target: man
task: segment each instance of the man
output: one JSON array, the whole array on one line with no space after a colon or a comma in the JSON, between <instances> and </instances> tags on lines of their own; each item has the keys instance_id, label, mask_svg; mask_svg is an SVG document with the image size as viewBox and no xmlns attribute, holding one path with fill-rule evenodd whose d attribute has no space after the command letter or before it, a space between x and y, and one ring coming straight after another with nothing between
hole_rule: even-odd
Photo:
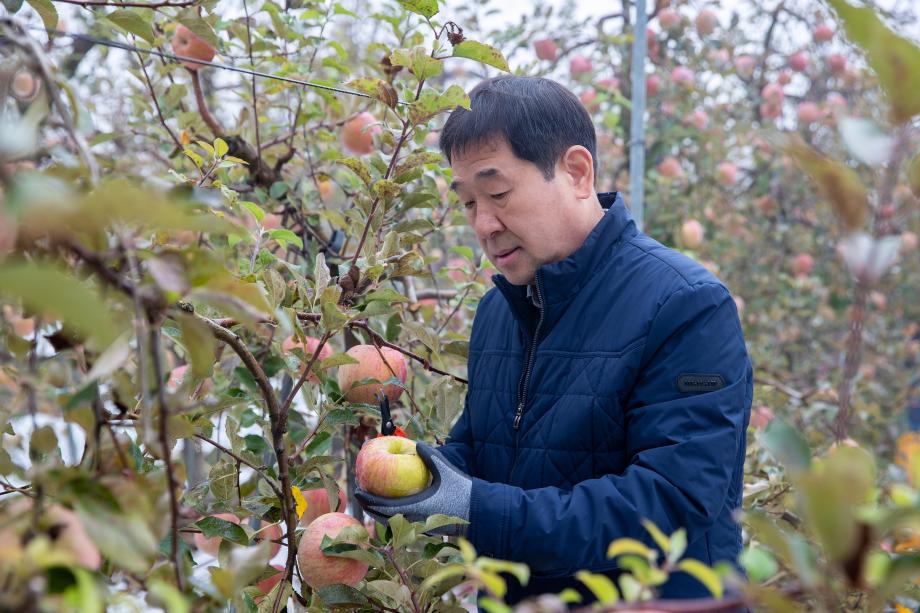
<instances>
[{"instance_id":1,"label":"man","mask_svg":"<svg viewBox=\"0 0 920 613\"><path fill-rule=\"evenodd\" d=\"M736 560L741 548L741 533L731 516L741 503L745 437L752 396L752 374L734 301L725 287L702 266L639 232L618 194L595 194L596 153L595 132L588 114L573 93L548 79L505 76L481 82L471 93L471 111L456 109L446 123L439 143L453 170L454 186L482 249L501 273L478 307L470 341L469 384L465 406L445 445L436 450L421 443L418 450L435 475L431 487L415 496L387 500L359 490L358 496L369 513L385 518L401 512L415 522L437 512L469 520L461 531L482 555L527 563L533 575L527 587L509 579L508 602L581 584L572 577L580 569L617 576L617 561L605 558L609 542L626 536L654 544L640 521L647 517L666 534L685 527L688 539L687 556L708 564ZM704 586L685 573L674 573L661 592L664 598L707 597Z\"/></svg>"}]
</instances>

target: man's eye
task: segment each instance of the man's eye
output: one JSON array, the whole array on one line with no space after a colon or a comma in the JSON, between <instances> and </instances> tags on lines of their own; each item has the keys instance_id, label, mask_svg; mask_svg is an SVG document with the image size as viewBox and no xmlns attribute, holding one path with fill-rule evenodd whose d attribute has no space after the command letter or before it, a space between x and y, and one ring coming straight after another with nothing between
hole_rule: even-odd
<instances>
[{"instance_id":1,"label":"man's eye","mask_svg":"<svg viewBox=\"0 0 920 613\"><path fill-rule=\"evenodd\" d=\"M475 203L476 202L471 200L464 203L463 204L464 208L469 209L473 207Z\"/></svg>"},{"instance_id":2,"label":"man's eye","mask_svg":"<svg viewBox=\"0 0 920 613\"><path fill-rule=\"evenodd\" d=\"M496 200L500 200L504 198L509 192L508 191L497 194L493 194L491 197Z\"/></svg>"}]
</instances>

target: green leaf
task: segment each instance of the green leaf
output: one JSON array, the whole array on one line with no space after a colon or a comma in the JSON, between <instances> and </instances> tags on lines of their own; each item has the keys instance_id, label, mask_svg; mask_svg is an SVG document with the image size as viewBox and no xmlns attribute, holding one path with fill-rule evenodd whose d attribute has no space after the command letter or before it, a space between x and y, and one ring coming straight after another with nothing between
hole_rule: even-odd
<instances>
[{"instance_id":1,"label":"green leaf","mask_svg":"<svg viewBox=\"0 0 920 613\"><path fill-rule=\"evenodd\" d=\"M164 604L166 609L167 613L190 613L191 609L189 604L179 590L175 586L160 579L154 579L147 582L147 587L151 595Z\"/></svg>"},{"instance_id":2,"label":"green leaf","mask_svg":"<svg viewBox=\"0 0 920 613\"><path fill-rule=\"evenodd\" d=\"M375 550L370 549L366 549L358 545L348 542L338 542L338 538L332 539L328 536L324 536L320 545L320 548L325 555L332 557L336 557L352 559L365 562L371 567L380 568L385 567L385 561L382 555Z\"/></svg>"},{"instance_id":3,"label":"green leaf","mask_svg":"<svg viewBox=\"0 0 920 613\"><path fill-rule=\"evenodd\" d=\"M593 573L583 570L576 572L575 577L588 588L600 604L604 605L617 603L620 598L619 593L615 585L611 579L605 575Z\"/></svg>"},{"instance_id":4,"label":"green leaf","mask_svg":"<svg viewBox=\"0 0 920 613\"><path fill-rule=\"evenodd\" d=\"M411 104L409 110L410 120L417 125L423 124L439 113L452 110L457 107L470 108L469 97L460 85L451 85L444 93L440 94L433 90L427 89L423 92L419 99Z\"/></svg>"},{"instance_id":5,"label":"green leaf","mask_svg":"<svg viewBox=\"0 0 920 613\"><path fill-rule=\"evenodd\" d=\"M435 514L426 518L425 524L423 532L427 533L438 528L451 525L465 525L469 523L468 521L455 517L448 516L443 514Z\"/></svg>"},{"instance_id":6,"label":"green leaf","mask_svg":"<svg viewBox=\"0 0 920 613\"><path fill-rule=\"evenodd\" d=\"M177 318L182 334L182 341L190 360L193 377L197 379L209 376L213 365L215 361L216 341L208 326L191 315L180 314Z\"/></svg>"},{"instance_id":7,"label":"green leaf","mask_svg":"<svg viewBox=\"0 0 920 613\"><path fill-rule=\"evenodd\" d=\"M56 29L58 21L58 14L51 0L27 0L28 4L38 13L41 18L46 29L51 30ZM15 9L10 9L10 13L14 13L20 8L22 3L11 3L11 5L15 5ZM5 7L8 4L4 2Z\"/></svg>"},{"instance_id":8,"label":"green leaf","mask_svg":"<svg viewBox=\"0 0 920 613\"><path fill-rule=\"evenodd\" d=\"M510 72L510 69L505 58L501 52L489 45L476 41L470 40L466 40L453 47L453 56L475 60L479 62L499 69L505 72Z\"/></svg>"},{"instance_id":9,"label":"green leaf","mask_svg":"<svg viewBox=\"0 0 920 613\"><path fill-rule=\"evenodd\" d=\"M409 11L423 16L427 18L430 18L436 14L439 9L437 0L399 0L399 4L404 8Z\"/></svg>"},{"instance_id":10,"label":"green leaf","mask_svg":"<svg viewBox=\"0 0 920 613\"><path fill-rule=\"evenodd\" d=\"M426 578L419 588L419 592L425 592L432 589L442 582L451 578L463 576L466 572L464 566L459 564L451 564L443 567Z\"/></svg>"},{"instance_id":11,"label":"green leaf","mask_svg":"<svg viewBox=\"0 0 920 613\"><path fill-rule=\"evenodd\" d=\"M767 549L757 546L753 546L743 551L741 556L740 561L749 576L753 581L762 583L776 574L779 569L778 565L774 557Z\"/></svg>"},{"instance_id":12,"label":"green leaf","mask_svg":"<svg viewBox=\"0 0 920 613\"><path fill-rule=\"evenodd\" d=\"M342 289L338 285L326 287L320 299L323 326L327 331L334 332L341 329L350 318L340 310L337 303Z\"/></svg>"},{"instance_id":13,"label":"green leaf","mask_svg":"<svg viewBox=\"0 0 920 613\"><path fill-rule=\"evenodd\" d=\"M299 236L289 229L279 228L281 229L273 229L268 231L267 234L274 240L279 243L282 247L286 247L288 243L295 245L299 249L303 249L303 241Z\"/></svg>"},{"instance_id":14,"label":"green leaf","mask_svg":"<svg viewBox=\"0 0 920 613\"><path fill-rule=\"evenodd\" d=\"M884 579L872 592L867 611L882 611L886 602L904 588L906 583L914 581L920 574L920 554L913 553L899 556L891 561Z\"/></svg>"},{"instance_id":15,"label":"green leaf","mask_svg":"<svg viewBox=\"0 0 920 613\"><path fill-rule=\"evenodd\" d=\"M811 456L808 444L797 429L782 419L774 418L763 432L762 439L767 450L790 471L805 470L810 466Z\"/></svg>"},{"instance_id":16,"label":"green leaf","mask_svg":"<svg viewBox=\"0 0 920 613\"><path fill-rule=\"evenodd\" d=\"M666 554L669 552L670 542L667 536L651 521L646 518L642 518L641 523L650 534L660 549Z\"/></svg>"},{"instance_id":17,"label":"green leaf","mask_svg":"<svg viewBox=\"0 0 920 613\"><path fill-rule=\"evenodd\" d=\"M397 49L391 53L390 60L393 65L407 67L414 76L421 81L439 75L443 70L443 61L432 57L430 53L422 46L417 46L411 49Z\"/></svg>"},{"instance_id":18,"label":"green leaf","mask_svg":"<svg viewBox=\"0 0 920 613\"><path fill-rule=\"evenodd\" d=\"M214 516L209 516L203 518L193 525L200 529L203 535L209 538L216 537L244 546L248 546L250 541L246 533L240 525Z\"/></svg>"},{"instance_id":19,"label":"green leaf","mask_svg":"<svg viewBox=\"0 0 920 613\"><path fill-rule=\"evenodd\" d=\"M520 584L526 586L530 578L530 569L526 564L494 559L487 557L479 557L475 563L478 568L497 573L506 573L515 577Z\"/></svg>"},{"instance_id":20,"label":"green leaf","mask_svg":"<svg viewBox=\"0 0 920 613\"><path fill-rule=\"evenodd\" d=\"M2 5L10 14L14 14L19 11L23 4L23 0L2 0Z\"/></svg>"},{"instance_id":21,"label":"green leaf","mask_svg":"<svg viewBox=\"0 0 920 613\"><path fill-rule=\"evenodd\" d=\"M877 166L887 163L891 156L895 143L894 138L882 131L876 123L870 120L850 117L843 117L838 120L838 128L844 143L851 155L870 166Z\"/></svg>"},{"instance_id":22,"label":"green leaf","mask_svg":"<svg viewBox=\"0 0 920 613\"><path fill-rule=\"evenodd\" d=\"M369 168L364 162L356 158L349 157L336 160L337 163L347 167L355 173L368 188L374 182Z\"/></svg>"},{"instance_id":23,"label":"green leaf","mask_svg":"<svg viewBox=\"0 0 920 613\"><path fill-rule=\"evenodd\" d=\"M209 476L209 487L212 494L219 500L224 501L228 501L236 495L236 486L237 472L235 468L231 463L224 460L220 460L210 469Z\"/></svg>"},{"instance_id":24,"label":"green leaf","mask_svg":"<svg viewBox=\"0 0 920 613\"><path fill-rule=\"evenodd\" d=\"M253 202L245 201L239 201L240 205L253 215L253 216L260 225L262 224L265 216L265 211L257 204Z\"/></svg>"},{"instance_id":25,"label":"green leaf","mask_svg":"<svg viewBox=\"0 0 920 613\"><path fill-rule=\"evenodd\" d=\"M419 150L412 153L402 160L397 166L394 175L398 178L402 175L420 166L439 163L444 157L438 152L423 150Z\"/></svg>"},{"instance_id":26,"label":"green leaf","mask_svg":"<svg viewBox=\"0 0 920 613\"><path fill-rule=\"evenodd\" d=\"M401 514L397 514L390 518L389 522L389 526L392 532L392 544L395 549L400 549L415 542L418 538L414 525L410 522Z\"/></svg>"},{"instance_id":27,"label":"green leaf","mask_svg":"<svg viewBox=\"0 0 920 613\"><path fill-rule=\"evenodd\" d=\"M328 585L330 586L321 587L316 590L316 594L322 601L326 605L331 608L355 608L368 606L370 603L365 595L354 588L343 584Z\"/></svg>"},{"instance_id":28,"label":"green leaf","mask_svg":"<svg viewBox=\"0 0 920 613\"><path fill-rule=\"evenodd\" d=\"M122 30L136 35L152 45L155 40L155 34L151 25L141 14L130 9L118 9L104 16Z\"/></svg>"},{"instance_id":29,"label":"green leaf","mask_svg":"<svg viewBox=\"0 0 920 613\"><path fill-rule=\"evenodd\" d=\"M843 0L828 0L841 18L848 37L866 51L868 63L878 76L879 83L885 92L891 105L891 116L895 123L905 122L920 112L920 49L912 42L896 34L885 25L871 8L853 6Z\"/></svg>"},{"instance_id":30,"label":"green leaf","mask_svg":"<svg viewBox=\"0 0 920 613\"><path fill-rule=\"evenodd\" d=\"M45 321L49 318L60 319L81 337L97 340L102 346L108 346L118 337L120 330L113 317L99 317L104 313L112 313L111 309L92 286L79 280L50 264L27 262L6 261L0 264L0 295L21 300L28 310L45 314Z\"/></svg>"},{"instance_id":31,"label":"green leaf","mask_svg":"<svg viewBox=\"0 0 920 613\"><path fill-rule=\"evenodd\" d=\"M229 146L223 139L219 137L215 139L214 144L215 153L218 158L222 158L227 154L229 150Z\"/></svg>"},{"instance_id":32,"label":"green leaf","mask_svg":"<svg viewBox=\"0 0 920 613\"><path fill-rule=\"evenodd\" d=\"M668 555L668 564L674 564L679 560L686 550L687 544L687 534L685 528L681 528L671 534Z\"/></svg>"},{"instance_id":33,"label":"green leaf","mask_svg":"<svg viewBox=\"0 0 920 613\"><path fill-rule=\"evenodd\" d=\"M857 174L851 169L841 163L824 156L797 137L788 141L785 149L812 178L824 198L830 202L837 216L849 231L857 230L863 226L869 214L869 207L867 193Z\"/></svg>"},{"instance_id":34,"label":"green leaf","mask_svg":"<svg viewBox=\"0 0 920 613\"><path fill-rule=\"evenodd\" d=\"M640 541L630 538L620 538L612 542L609 546L607 552L607 557L612 558L626 554L636 554L649 559L656 559L656 552Z\"/></svg>"},{"instance_id":35,"label":"green leaf","mask_svg":"<svg viewBox=\"0 0 920 613\"><path fill-rule=\"evenodd\" d=\"M207 42L216 49L220 44L219 38L211 25L205 20L198 16L194 9L190 8L184 10L179 16L178 21L185 26L195 34Z\"/></svg>"},{"instance_id":36,"label":"green leaf","mask_svg":"<svg viewBox=\"0 0 920 613\"><path fill-rule=\"evenodd\" d=\"M142 576L148 572L155 560L157 551L157 543L147 524L140 515L126 515L114 511L106 505L96 500L81 498L75 509L92 540L99 546L101 552L116 566Z\"/></svg>"},{"instance_id":37,"label":"green leaf","mask_svg":"<svg viewBox=\"0 0 920 613\"><path fill-rule=\"evenodd\" d=\"M361 77L347 82L345 86L349 88L366 94L382 102L391 108L395 108L398 102L398 95L394 87L388 82L378 78Z\"/></svg>"},{"instance_id":38,"label":"green leaf","mask_svg":"<svg viewBox=\"0 0 920 613\"><path fill-rule=\"evenodd\" d=\"M319 364L319 370L322 370L347 364L359 364L360 362L346 353L337 353L323 360Z\"/></svg>"},{"instance_id":39,"label":"green leaf","mask_svg":"<svg viewBox=\"0 0 920 613\"><path fill-rule=\"evenodd\" d=\"M704 584L704 585L716 599L721 598L723 593L723 587L721 579L715 571L698 560L690 559L684 559L677 564L677 568L689 574Z\"/></svg>"}]
</instances>

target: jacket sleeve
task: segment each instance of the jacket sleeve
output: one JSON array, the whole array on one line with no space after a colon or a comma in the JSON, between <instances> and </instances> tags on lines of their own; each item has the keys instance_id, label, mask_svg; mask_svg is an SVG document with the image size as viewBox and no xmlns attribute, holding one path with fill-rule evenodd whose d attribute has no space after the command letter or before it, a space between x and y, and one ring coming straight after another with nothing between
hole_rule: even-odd
<instances>
[{"instance_id":1,"label":"jacket sleeve","mask_svg":"<svg viewBox=\"0 0 920 613\"><path fill-rule=\"evenodd\" d=\"M605 558L609 542L627 536L653 544L639 519L648 518L667 534L683 526L691 543L707 532L730 500L729 489L743 467L745 436L752 395L752 374L734 301L721 283L701 283L676 290L661 301L650 326L633 390L623 394L628 464L622 474L611 474L578 483L571 491L550 487L531 490L473 479L469 539L483 555L527 563L535 574L549 577L570 575L582 568L599 572L616 568L615 561ZM699 393L680 392L677 381L679 374L719 374L725 383L721 389Z\"/></svg>"},{"instance_id":2,"label":"jacket sleeve","mask_svg":"<svg viewBox=\"0 0 920 613\"><path fill-rule=\"evenodd\" d=\"M473 459L472 436L470 426L468 394L461 414L451 430L446 443L438 449L453 466L468 475L473 474Z\"/></svg>"}]
</instances>

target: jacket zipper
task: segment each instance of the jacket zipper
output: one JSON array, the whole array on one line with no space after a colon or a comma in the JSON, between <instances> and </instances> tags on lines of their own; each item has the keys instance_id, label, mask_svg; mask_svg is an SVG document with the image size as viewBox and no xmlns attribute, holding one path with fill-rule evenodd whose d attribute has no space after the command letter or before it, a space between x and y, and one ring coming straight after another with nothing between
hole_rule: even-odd
<instances>
[{"instance_id":1,"label":"jacket zipper","mask_svg":"<svg viewBox=\"0 0 920 613\"><path fill-rule=\"evenodd\" d=\"M515 432L515 444L513 462L509 478L509 482L514 471L518 458L519 430L526 404L528 387L534 364L536 350L542 325L544 320L544 302L539 281L539 273L535 277L535 281L537 296L539 303L539 318L527 357L524 370L519 381L518 390L518 403L513 422L513 429Z\"/></svg>"}]
</instances>

